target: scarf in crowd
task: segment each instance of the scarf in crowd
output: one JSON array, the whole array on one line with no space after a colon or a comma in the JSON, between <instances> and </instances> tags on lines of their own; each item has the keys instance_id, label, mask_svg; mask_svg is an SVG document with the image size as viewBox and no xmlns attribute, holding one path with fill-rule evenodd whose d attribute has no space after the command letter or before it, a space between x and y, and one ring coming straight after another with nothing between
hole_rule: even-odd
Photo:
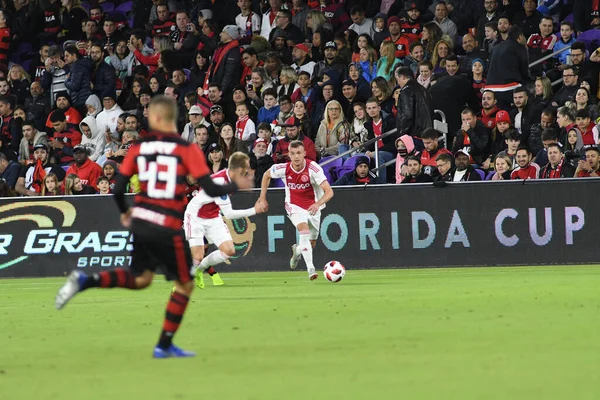
<instances>
[{"instance_id":1,"label":"scarf in crowd","mask_svg":"<svg viewBox=\"0 0 600 400\"><path fill-rule=\"evenodd\" d=\"M564 157L555 168L551 168L551 164L545 169L544 178L548 178L552 179L556 178L560 178L564 161Z\"/></svg>"},{"instance_id":2,"label":"scarf in crowd","mask_svg":"<svg viewBox=\"0 0 600 400\"><path fill-rule=\"evenodd\" d=\"M241 140L247 123L249 119L249 116L246 116L239 118L236 123L236 137Z\"/></svg>"},{"instance_id":3,"label":"scarf in crowd","mask_svg":"<svg viewBox=\"0 0 600 400\"><path fill-rule=\"evenodd\" d=\"M239 46L238 41L234 40L225 45L218 48L214 54L213 59L206 75L206 79L203 87L204 91L207 91L210 82L213 77L213 75L218 69L221 63L229 51L234 48Z\"/></svg>"},{"instance_id":4,"label":"scarf in crowd","mask_svg":"<svg viewBox=\"0 0 600 400\"><path fill-rule=\"evenodd\" d=\"M32 187L35 192L37 193L41 193L42 191L42 187L46 173L46 172L43 166L41 159L38 159L36 163L33 175L32 183Z\"/></svg>"}]
</instances>

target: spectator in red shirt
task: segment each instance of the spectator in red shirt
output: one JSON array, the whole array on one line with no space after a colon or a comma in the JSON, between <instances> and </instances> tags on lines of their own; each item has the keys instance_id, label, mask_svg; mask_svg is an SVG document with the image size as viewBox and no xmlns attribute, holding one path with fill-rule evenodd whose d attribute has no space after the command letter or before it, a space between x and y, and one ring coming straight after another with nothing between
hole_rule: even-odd
<instances>
[{"instance_id":1,"label":"spectator in red shirt","mask_svg":"<svg viewBox=\"0 0 600 400\"><path fill-rule=\"evenodd\" d=\"M498 111L502 111L497 107L497 102L494 91L488 90L484 90L482 94L481 105L482 103L482 108L481 113L478 117L490 131L496 127L496 116Z\"/></svg>"},{"instance_id":2,"label":"spectator in red shirt","mask_svg":"<svg viewBox=\"0 0 600 400\"><path fill-rule=\"evenodd\" d=\"M82 135L76 127L68 123L65 114L60 110L56 110L50 115L50 119L54 133L53 140L49 143L53 150L53 156L56 163L62 166L69 165L73 160L73 151L74 147L80 144L82 139Z\"/></svg>"},{"instance_id":3,"label":"spectator in red shirt","mask_svg":"<svg viewBox=\"0 0 600 400\"><path fill-rule=\"evenodd\" d=\"M74 174L79 177L83 185L91 186L95 189L98 190L97 182L98 178L103 175L103 170L99 165L89 159L86 146L81 145L76 145L73 149L73 158L75 162L70 166L66 172L66 175Z\"/></svg>"},{"instance_id":4,"label":"spectator in red shirt","mask_svg":"<svg viewBox=\"0 0 600 400\"><path fill-rule=\"evenodd\" d=\"M298 140L303 142L306 152L306 158L313 161L317 161L317 152L313 141L302 133L300 129L301 125L300 121L295 117L291 117L286 122L285 128L286 130L286 134L284 138L278 141L273 157L274 163L284 163L290 161L288 154L289 152L289 145L293 140Z\"/></svg>"},{"instance_id":5,"label":"spectator in red shirt","mask_svg":"<svg viewBox=\"0 0 600 400\"><path fill-rule=\"evenodd\" d=\"M436 166L437 168L436 159L441 154L451 154L450 151L443 147L439 146L438 138L441 136L440 132L432 128L428 128L420 135L423 142L424 148L420 158L424 173L431 176L437 175Z\"/></svg>"},{"instance_id":6,"label":"spectator in red shirt","mask_svg":"<svg viewBox=\"0 0 600 400\"><path fill-rule=\"evenodd\" d=\"M537 179L539 175L540 168L538 164L532 162L532 154L527 147L518 147L515 158L518 165L518 167L513 170L511 174L511 179Z\"/></svg>"},{"instance_id":7,"label":"spectator in red shirt","mask_svg":"<svg viewBox=\"0 0 600 400\"><path fill-rule=\"evenodd\" d=\"M588 109L582 109L577 112L575 119L577 126L581 132L582 137L584 146L588 147L596 144L594 140L593 135L592 129L594 128L595 124L592 123Z\"/></svg>"}]
</instances>

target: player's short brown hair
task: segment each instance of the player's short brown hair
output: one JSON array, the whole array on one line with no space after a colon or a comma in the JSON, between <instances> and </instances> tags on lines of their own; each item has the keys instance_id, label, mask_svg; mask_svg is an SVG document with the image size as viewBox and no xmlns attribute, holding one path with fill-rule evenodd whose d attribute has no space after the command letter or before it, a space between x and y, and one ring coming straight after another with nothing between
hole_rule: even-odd
<instances>
[{"instance_id":1,"label":"player's short brown hair","mask_svg":"<svg viewBox=\"0 0 600 400\"><path fill-rule=\"evenodd\" d=\"M294 148L303 147L304 149L304 143L302 141L298 140L294 140L289 144L289 148Z\"/></svg>"},{"instance_id":2,"label":"player's short brown hair","mask_svg":"<svg viewBox=\"0 0 600 400\"><path fill-rule=\"evenodd\" d=\"M163 95L159 95L152 98L149 104L149 112L156 112L160 114L164 119L174 123L177 121L178 115L178 109L176 101L174 99L167 97Z\"/></svg>"},{"instance_id":3,"label":"player's short brown hair","mask_svg":"<svg viewBox=\"0 0 600 400\"><path fill-rule=\"evenodd\" d=\"M249 157L247 154L237 151L239 152L234 152L230 157L228 163L228 167L233 170L235 169L242 168L247 168L249 164Z\"/></svg>"}]
</instances>

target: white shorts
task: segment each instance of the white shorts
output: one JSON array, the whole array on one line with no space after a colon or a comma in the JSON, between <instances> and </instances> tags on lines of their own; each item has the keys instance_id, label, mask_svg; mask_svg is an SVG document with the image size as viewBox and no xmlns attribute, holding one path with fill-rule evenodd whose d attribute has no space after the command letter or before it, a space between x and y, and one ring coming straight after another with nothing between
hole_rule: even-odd
<instances>
[{"instance_id":1,"label":"white shorts","mask_svg":"<svg viewBox=\"0 0 600 400\"><path fill-rule=\"evenodd\" d=\"M190 247L203 246L205 237L209 243L218 246L227 241L232 241L232 238L228 228L224 220L220 217L208 219L203 219L191 214L186 213L184 217L184 228L186 239L189 243Z\"/></svg>"},{"instance_id":2,"label":"white shorts","mask_svg":"<svg viewBox=\"0 0 600 400\"><path fill-rule=\"evenodd\" d=\"M310 240L317 240L319 235L321 212L317 212L315 215L311 215L308 211L301 208L292 204L286 203L285 207L288 217L295 227L297 228L300 223L307 223L309 227L310 235Z\"/></svg>"}]
</instances>

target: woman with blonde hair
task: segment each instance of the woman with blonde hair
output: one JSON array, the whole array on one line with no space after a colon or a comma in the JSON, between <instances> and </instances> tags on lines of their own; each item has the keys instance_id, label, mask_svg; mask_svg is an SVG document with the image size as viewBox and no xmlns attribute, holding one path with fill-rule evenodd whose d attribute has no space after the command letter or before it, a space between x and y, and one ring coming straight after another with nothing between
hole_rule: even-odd
<instances>
[{"instance_id":1,"label":"woman with blonde hair","mask_svg":"<svg viewBox=\"0 0 600 400\"><path fill-rule=\"evenodd\" d=\"M363 71L362 76L369 82L373 81L377 76L377 52L371 47L365 47L360 49L359 54L359 62Z\"/></svg>"},{"instance_id":2,"label":"woman with blonde hair","mask_svg":"<svg viewBox=\"0 0 600 400\"><path fill-rule=\"evenodd\" d=\"M440 73L445 71L445 60L449 55L453 55L452 46L449 42L444 39L437 42L433 51L431 61L434 67L434 73Z\"/></svg>"},{"instance_id":3,"label":"woman with blonde hair","mask_svg":"<svg viewBox=\"0 0 600 400\"><path fill-rule=\"evenodd\" d=\"M535 80L534 92L535 94L532 100L532 105L536 106L536 108L542 109L546 108L547 105L551 103L552 97L552 87L550 79L546 77L537 77Z\"/></svg>"},{"instance_id":4,"label":"woman with blonde hair","mask_svg":"<svg viewBox=\"0 0 600 400\"><path fill-rule=\"evenodd\" d=\"M339 154L340 150L340 145L348 145L350 134L350 126L346 120L340 103L336 100L330 100L325 107L324 117L319 126L315 142L315 146L321 157L335 155Z\"/></svg>"},{"instance_id":5,"label":"woman with blonde hair","mask_svg":"<svg viewBox=\"0 0 600 400\"><path fill-rule=\"evenodd\" d=\"M511 175L513 162L509 156L505 154L500 154L495 158L494 165L494 170L495 172L491 179L492 180L511 180Z\"/></svg>"},{"instance_id":6,"label":"woman with blonde hair","mask_svg":"<svg viewBox=\"0 0 600 400\"><path fill-rule=\"evenodd\" d=\"M307 12L306 21L306 36L310 42L312 39L312 34L318 30L322 26L326 23L326 19L324 13L319 10L311 10Z\"/></svg>"},{"instance_id":7,"label":"woman with blonde hair","mask_svg":"<svg viewBox=\"0 0 600 400\"><path fill-rule=\"evenodd\" d=\"M388 40L381 43L380 48L380 58L377 63L377 75L384 78L391 83L394 78L394 72L396 67L400 65L400 60L395 57L395 53L396 47L394 43Z\"/></svg>"},{"instance_id":8,"label":"woman with blonde hair","mask_svg":"<svg viewBox=\"0 0 600 400\"><path fill-rule=\"evenodd\" d=\"M141 63L147 66L151 76L158 68L159 60L161 56L161 53L167 50L173 50L173 43L168 35L153 36L153 47L155 52L153 55L147 56L143 54L132 44L128 42L128 47L131 52L133 52L135 58Z\"/></svg>"},{"instance_id":9,"label":"woman with blonde hair","mask_svg":"<svg viewBox=\"0 0 600 400\"><path fill-rule=\"evenodd\" d=\"M70 174L65 178L65 182L64 184L65 188L64 195L79 195L92 194L96 194L95 190L92 186L83 185L80 178L75 174Z\"/></svg>"},{"instance_id":10,"label":"woman with blonde hair","mask_svg":"<svg viewBox=\"0 0 600 400\"><path fill-rule=\"evenodd\" d=\"M281 71L279 75L279 82L282 84L278 86L277 91L278 99L282 96L288 96L290 97L299 86L296 84L298 78L297 74L295 70L289 66L284 66Z\"/></svg>"},{"instance_id":11,"label":"woman with blonde hair","mask_svg":"<svg viewBox=\"0 0 600 400\"><path fill-rule=\"evenodd\" d=\"M60 195L59 183L57 175L53 173L48 173L44 178L43 182L41 196L55 196Z\"/></svg>"},{"instance_id":12,"label":"woman with blonde hair","mask_svg":"<svg viewBox=\"0 0 600 400\"><path fill-rule=\"evenodd\" d=\"M376 98L380 105L383 111L389 114L392 113L394 102L392 96L392 89L388 82L385 78L378 76L371 83L372 97Z\"/></svg>"},{"instance_id":13,"label":"woman with blonde hair","mask_svg":"<svg viewBox=\"0 0 600 400\"><path fill-rule=\"evenodd\" d=\"M8 75L8 82L10 87L10 91L16 98L18 104L24 104L25 101L30 95L29 87L31 82L31 78L21 65L17 64L13 64L10 69Z\"/></svg>"}]
</instances>

